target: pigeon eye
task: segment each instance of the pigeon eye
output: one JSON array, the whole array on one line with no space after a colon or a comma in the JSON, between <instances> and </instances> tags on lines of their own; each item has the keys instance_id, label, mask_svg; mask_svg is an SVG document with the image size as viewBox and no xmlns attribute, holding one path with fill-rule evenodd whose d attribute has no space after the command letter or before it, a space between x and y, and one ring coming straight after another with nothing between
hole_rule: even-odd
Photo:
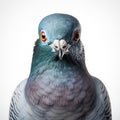
<instances>
[{"instance_id":1,"label":"pigeon eye","mask_svg":"<svg viewBox=\"0 0 120 120\"><path fill-rule=\"evenodd\" d=\"M80 36L78 31L75 31L73 38L74 39L72 40L77 42L79 40Z\"/></svg>"},{"instance_id":2,"label":"pigeon eye","mask_svg":"<svg viewBox=\"0 0 120 120\"><path fill-rule=\"evenodd\" d=\"M45 31L42 30L40 33L40 39L44 42L46 42L47 39Z\"/></svg>"}]
</instances>

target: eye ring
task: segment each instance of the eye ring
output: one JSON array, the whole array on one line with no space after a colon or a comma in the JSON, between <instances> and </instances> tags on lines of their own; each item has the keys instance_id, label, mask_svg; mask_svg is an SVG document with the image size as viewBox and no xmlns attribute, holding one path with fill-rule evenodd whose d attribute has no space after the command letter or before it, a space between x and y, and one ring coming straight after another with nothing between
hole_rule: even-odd
<instances>
[{"instance_id":1,"label":"eye ring","mask_svg":"<svg viewBox=\"0 0 120 120\"><path fill-rule=\"evenodd\" d=\"M40 39L44 42L48 41L47 40L47 37L45 31L43 30L41 30L40 35Z\"/></svg>"},{"instance_id":2,"label":"eye ring","mask_svg":"<svg viewBox=\"0 0 120 120\"><path fill-rule=\"evenodd\" d=\"M80 36L79 31L76 31L74 32L73 41L77 42L80 38Z\"/></svg>"}]
</instances>

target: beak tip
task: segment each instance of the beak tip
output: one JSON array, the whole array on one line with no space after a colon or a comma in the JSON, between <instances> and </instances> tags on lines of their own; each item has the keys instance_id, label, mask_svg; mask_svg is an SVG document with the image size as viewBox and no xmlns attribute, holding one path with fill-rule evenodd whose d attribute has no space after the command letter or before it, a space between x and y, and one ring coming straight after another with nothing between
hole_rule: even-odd
<instances>
[{"instance_id":1,"label":"beak tip","mask_svg":"<svg viewBox=\"0 0 120 120\"><path fill-rule=\"evenodd\" d=\"M62 60L62 57L59 57L59 60Z\"/></svg>"},{"instance_id":2,"label":"beak tip","mask_svg":"<svg viewBox=\"0 0 120 120\"><path fill-rule=\"evenodd\" d=\"M62 60L64 54L62 50L63 49L59 49L59 59Z\"/></svg>"}]
</instances>

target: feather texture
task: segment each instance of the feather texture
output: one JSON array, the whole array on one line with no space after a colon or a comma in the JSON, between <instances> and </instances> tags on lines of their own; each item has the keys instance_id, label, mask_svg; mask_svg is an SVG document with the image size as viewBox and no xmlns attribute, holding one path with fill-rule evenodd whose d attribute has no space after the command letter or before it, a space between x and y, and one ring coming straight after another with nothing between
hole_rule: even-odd
<instances>
[{"instance_id":1,"label":"feather texture","mask_svg":"<svg viewBox=\"0 0 120 120\"><path fill-rule=\"evenodd\" d=\"M9 120L112 120L111 111L110 100L106 89L103 83L98 79L90 75L85 64L85 60L84 49L83 45L80 39L81 29L80 25L77 19L72 16L63 14L53 14L46 17L40 22L38 32L40 38L36 41L34 49L30 74L28 79L19 84L14 93L10 105Z\"/></svg>"}]
</instances>

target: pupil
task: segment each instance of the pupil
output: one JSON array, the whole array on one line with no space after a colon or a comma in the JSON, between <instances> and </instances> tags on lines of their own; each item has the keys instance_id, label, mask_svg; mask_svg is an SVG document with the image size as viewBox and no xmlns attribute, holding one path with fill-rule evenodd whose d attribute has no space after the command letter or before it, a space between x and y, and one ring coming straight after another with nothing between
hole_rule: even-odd
<instances>
[{"instance_id":1,"label":"pupil","mask_svg":"<svg viewBox=\"0 0 120 120\"><path fill-rule=\"evenodd\" d=\"M75 37L76 39L79 38L79 34L75 34Z\"/></svg>"},{"instance_id":2,"label":"pupil","mask_svg":"<svg viewBox=\"0 0 120 120\"><path fill-rule=\"evenodd\" d=\"M42 35L43 40L45 37L45 35Z\"/></svg>"}]
</instances>

